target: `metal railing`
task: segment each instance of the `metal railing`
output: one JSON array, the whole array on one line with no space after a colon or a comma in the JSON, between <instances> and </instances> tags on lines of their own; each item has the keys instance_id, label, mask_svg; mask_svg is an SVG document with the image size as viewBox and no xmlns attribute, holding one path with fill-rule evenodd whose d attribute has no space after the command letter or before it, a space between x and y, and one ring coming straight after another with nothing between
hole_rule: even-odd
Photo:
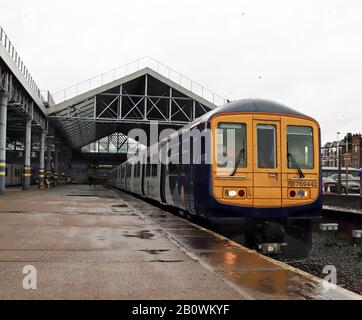
<instances>
[{"instance_id":1,"label":"metal railing","mask_svg":"<svg viewBox=\"0 0 362 320\"><path fill-rule=\"evenodd\" d=\"M55 102L60 103L67 100L111 82L122 77L123 77L147 67L151 68L167 78L196 94L208 101L216 105L220 105L225 104L227 100L219 95L187 77L176 71L170 67L149 56L146 56L128 63L119 67L98 75L67 88L56 92L52 94Z\"/></svg>"},{"instance_id":2,"label":"metal railing","mask_svg":"<svg viewBox=\"0 0 362 320\"><path fill-rule=\"evenodd\" d=\"M41 94L41 91L36 84L34 80L15 49L8 37L1 26L0 27L0 42L1 44L5 49L8 54L12 59L15 64L23 76L26 81L37 97L43 101L44 99Z\"/></svg>"}]
</instances>

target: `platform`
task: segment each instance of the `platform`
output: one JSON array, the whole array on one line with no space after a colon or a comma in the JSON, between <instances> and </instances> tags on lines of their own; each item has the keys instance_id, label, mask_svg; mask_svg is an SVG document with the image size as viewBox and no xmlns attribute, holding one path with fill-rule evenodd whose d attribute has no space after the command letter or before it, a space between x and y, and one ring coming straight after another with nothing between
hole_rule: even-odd
<instances>
[{"instance_id":1,"label":"platform","mask_svg":"<svg viewBox=\"0 0 362 320\"><path fill-rule=\"evenodd\" d=\"M214 233L151 205L131 195L97 186L72 185L42 191L35 189L29 192L23 192L17 189L9 190L0 200L0 299L7 299L361 299L361 297L340 287L326 292L318 278L256 253ZM25 265L34 265L37 271L37 290L25 290L22 284L24 276L22 270Z\"/></svg>"}]
</instances>

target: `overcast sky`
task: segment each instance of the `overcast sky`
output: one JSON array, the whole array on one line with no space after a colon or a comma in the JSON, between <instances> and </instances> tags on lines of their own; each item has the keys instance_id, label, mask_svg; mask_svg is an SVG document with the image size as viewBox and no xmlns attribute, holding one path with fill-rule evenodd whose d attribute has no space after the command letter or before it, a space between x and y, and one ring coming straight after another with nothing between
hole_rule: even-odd
<instances>
[{"instance_id":1,"label":"overcast sky","mask_svg":"<svg viewBox=\"0 0 362 320\"><path fill-rule=\"evenodd\" d=\"M91 1L0 0L0 22L40 88L54 92L148 54L230 100L259 97L279 101L314 117L321 123L323 142L336 138L336 132L362 132L362 1L311 0L295 1L270 0L206 1L135 0L129 1L115 0Z\"/></svg>"}]
</instances>

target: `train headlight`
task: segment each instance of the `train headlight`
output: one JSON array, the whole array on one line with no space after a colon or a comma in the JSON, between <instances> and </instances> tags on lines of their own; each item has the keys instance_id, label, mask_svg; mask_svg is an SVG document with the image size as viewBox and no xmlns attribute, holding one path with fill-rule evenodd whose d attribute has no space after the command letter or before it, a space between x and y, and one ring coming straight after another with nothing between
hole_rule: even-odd
<instances>
[{"instance_id":1,"label":"train headlight","mask_svg":"<svg viewBox=\"0 0 362 320\"><path fill-rule=\"evenodd\" d=\"M298 198L304 198L306 196L307 192L308 191L303 190L299 190L297 193Z\"/></svg>"},{"instance_id":2,"label":"train headlight","mask_svg":"<svg viewBox=\"0 0 362 320\"><path fill-rule=\"evenodd\" d=\"M235 197L237 195L237 191L233 190L231 190L228 192L228 196L233 197Z\"/></svg>"}]
</instances>

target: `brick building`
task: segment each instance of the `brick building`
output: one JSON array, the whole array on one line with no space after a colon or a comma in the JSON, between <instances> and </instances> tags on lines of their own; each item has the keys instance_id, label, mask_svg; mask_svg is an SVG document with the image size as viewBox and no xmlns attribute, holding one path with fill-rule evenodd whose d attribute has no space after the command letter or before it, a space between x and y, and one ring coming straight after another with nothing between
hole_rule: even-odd
<instances>
[{"instance_id":1,"label":"brick building","mask_svg":"<svg viewBox=\"0 0 362 320\"><path fill-rule=\"evenodd\" d=\"M361 134L353 134L352 137L352 146L351 157L350 166L356 168L362 168L362 138Z\"/></svg>"},{"instance_id":2,"label":"brick building","mask_svg":"<svg viewBox=\"0 0 362 320\"><path fill-rule=\"evenodd\" d=\"M341 151L341 166L344 167L346 166L346 148L343 139L339 141L328 142L322 146L321 150L322 158L322 167L338 167L338 163L337 146L339 144ZM352 151L348 155L348 166L354 168L362 168L362 134L352 134Z\"/></svg>"},{"instance_id":3,"label":"brick building","mask_svg":"<svg viewBox=\"0 0 362 320\"><path fill-rule=\"evenodd\" d=\"M321 159L323 168L324 167L336 167L338 166L337 147L337 141L332 141L334 142L328 142L324 145L323 145L321 149L322 159Z\"/></svg>"}]
</instances>

